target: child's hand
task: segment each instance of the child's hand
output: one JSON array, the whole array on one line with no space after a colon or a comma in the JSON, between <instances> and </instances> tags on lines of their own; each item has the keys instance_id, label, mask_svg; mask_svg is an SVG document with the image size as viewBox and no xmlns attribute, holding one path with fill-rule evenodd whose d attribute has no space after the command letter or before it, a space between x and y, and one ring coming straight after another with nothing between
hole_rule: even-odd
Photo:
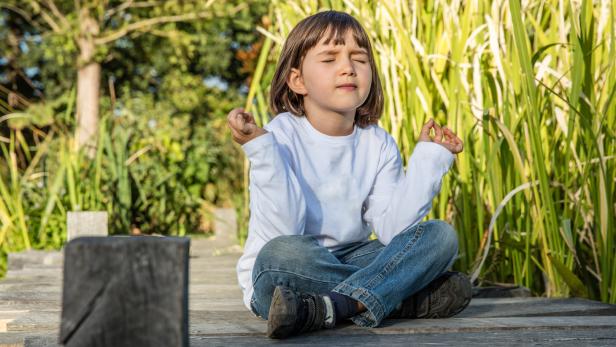
<instances>
[{"instance_id":1,"label":"child's hand","mask_svg":"<svg viewBox=\"0 0 616 347\"><path fill-rule=\"evenodd\" d=\"M463 147L463 143L461 139L452 131L444 126L442 128L431 118L423 127L420 134L418 141L433 142L437 143L443 146L449 150L454 154L462 153ZM435 128L435 137L431 138L430 132L431 128Z\"/></svg>"},{"instance_id":2,"label":"child's hand","mask_svg":"<svg viewBox=\"0 0 616 347\"><path fill-rule=\"evenodd\" d=\"M229 127L231 130L234 141L241 145L242 145L255 138L268 132L267 131L257 126L253 116L249 113L244 112L244 108L235 108L229 112L227 119Z\"/></svg>"}]
</instances>

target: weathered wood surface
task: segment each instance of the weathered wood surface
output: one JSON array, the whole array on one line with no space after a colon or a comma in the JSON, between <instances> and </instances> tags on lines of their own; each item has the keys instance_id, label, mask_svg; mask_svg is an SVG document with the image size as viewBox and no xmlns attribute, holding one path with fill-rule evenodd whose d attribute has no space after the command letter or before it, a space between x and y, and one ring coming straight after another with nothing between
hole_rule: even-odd
<instances>
[{"instance_id":1,"label":"weathered wood surface","mask_svg":"<svg viewBox=\"0 0 616 347\"><path fill-rule=\"evenodd\" d=\"M188 265L190 240L186 238L145 236L117 236L113 237L80 237L69 242L64 249L65 260L63 270L62 313L59 341L67 346L115 346L120 347L161 345L168 346L188 346ZM36 322L26 322L26 329L57 316L51 312L49 317L37 317Z\"/></svg>"},{"instance_id":2,"label":"weathered wood surface","mask_svg":"<svg viewBox=\"0 0 616 347\"><path fill-rule=\"evenodd\" d=\"M106 211L67 211L67 240L69 241L82 236L108 236L108 215Z\"/></svg>"},{"instance_id":3,"label":"weathered wood surface","mask_svg":"<svg viewBox=\"0 0 616 347\"><path fill-rule=\"evenodd\" d=\"M616 306L580 299L513 298L497 299L474 299L466 310L454 318L438 320L386 320L381 327L372 329L346 324L335 329L320 331L282 341L274 341L265 337L266 322L252 315L243 305L235 273L235 265L241 253L239 246L228 244L228 240L218 239L193 239L191 243L189 289L189 326L191 346L247 346L308 344L312 345L369 346L407 346L411 344L484 346L505 345L611 346L616 345ZM24 261L23 266L10 268L7 278L0 281L0 332L0 346L53 346L57 344L60 321L62 272L61 265L39 267Z\"/></svg>"}]
</instances>

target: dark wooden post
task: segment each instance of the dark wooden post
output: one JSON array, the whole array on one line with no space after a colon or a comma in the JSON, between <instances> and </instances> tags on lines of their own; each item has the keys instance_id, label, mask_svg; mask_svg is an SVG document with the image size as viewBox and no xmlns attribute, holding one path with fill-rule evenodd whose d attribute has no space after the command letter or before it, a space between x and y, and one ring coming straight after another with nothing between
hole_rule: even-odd
<instances>
[{"instance_id":1,"label":"dark wooden post","mask_svg":"<svg viewBox=\"0 0 616 347\"><path fill-rule=\"evenodd\" d=\"M188 267L190 242L188 238L144 236L114 236L110 237L80 237L69 242L64 249L64 268L61 323L59 342L67 346L188 346Z\"/></svg>"}]
</instances>

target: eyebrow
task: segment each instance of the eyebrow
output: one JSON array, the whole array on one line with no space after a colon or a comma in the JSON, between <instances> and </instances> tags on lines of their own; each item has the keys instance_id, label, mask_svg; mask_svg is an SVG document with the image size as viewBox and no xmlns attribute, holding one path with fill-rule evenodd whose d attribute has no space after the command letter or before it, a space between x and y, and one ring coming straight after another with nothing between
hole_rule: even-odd
<instances>
[{"instance_id":1,"label":"eyebrow","mask_svg":"<svg viewBox=\"0 0 616 347\"><path fill-rule=\"evenodd\" d=\"M335 54L339 52L339 50L335 49L328 49L330 50L325 50L317 54L318 55L324 55ZM351 54L363 54L368 55L367 51L362 49L363 50L357 50L357 49L351 51Z\"/></svg>"}]
</instances>

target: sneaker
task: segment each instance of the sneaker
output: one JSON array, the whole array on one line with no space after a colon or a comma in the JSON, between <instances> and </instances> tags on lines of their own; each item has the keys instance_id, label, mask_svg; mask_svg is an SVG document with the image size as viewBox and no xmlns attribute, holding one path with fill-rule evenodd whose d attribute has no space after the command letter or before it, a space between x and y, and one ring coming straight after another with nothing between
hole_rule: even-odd
<instances>
[{"instance_id":1,"label":"sneaker","mask_svg":"<svg viewBox=\"0 0 616 347\"><path fill-rule=\"evenodd\" d=\"M335 324L335 315L333 305L329 297L312 293L302 293L296 292L284 287L277 286L274 291L268 317L268 323L267 336L271 338L285 338L289 336L325 328L333 328Z\"/></svg>"},{"instance_id":2,"label":"sneaker","mask_svg":"<svg viewBox=\"0 0 616 347\"><path fill-rule=\"evenodd\" d=\"M467 276L459 272L446 272L420 291L403 301L399 308L393 311L388 317L393 319L406 318L445 318L453 316L459 313L467 307L471 300L472 292L471 282Z\"/></svg>"}]
</instances>

